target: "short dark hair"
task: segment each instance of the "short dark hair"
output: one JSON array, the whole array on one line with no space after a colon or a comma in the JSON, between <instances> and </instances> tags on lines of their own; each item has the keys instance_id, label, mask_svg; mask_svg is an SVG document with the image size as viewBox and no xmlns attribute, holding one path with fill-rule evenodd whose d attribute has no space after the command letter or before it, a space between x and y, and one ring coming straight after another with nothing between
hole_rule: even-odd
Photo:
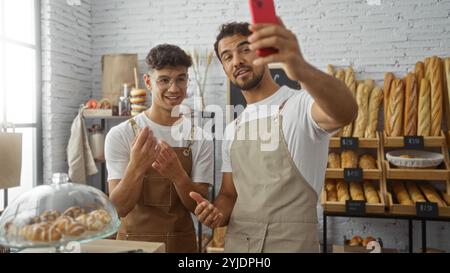
<instances>
[{"instance_id":1,"label":"short dark hair","mask_svg":"<svg viewBox=\"0 0 450 273\"><path fill-rule=\"evenodd\" d=\"M149 53L146 58L146 62L148 66L149 70L160 70L168 66L183 66L187 68L192 67L192 58L183 50L179 47L174 45L166 44L161 44L151 49Z\"/></svg>"},{"instance_id":2,"label":"short dark hair","mask_svg":"<svg viewBox=\"0 0 450 273\"><path fill-rule=\"evenodd\" d=\"M219 31L219 33L216 38L216 43L215 41L214 47L216 55L221 62L218 50L219 42L224 38L239 34L247 37L251 35L252 33L249 29L249 23L245 22L230 22L232 23L227 23L220 26Z\"/></svg>"}]
</instances>

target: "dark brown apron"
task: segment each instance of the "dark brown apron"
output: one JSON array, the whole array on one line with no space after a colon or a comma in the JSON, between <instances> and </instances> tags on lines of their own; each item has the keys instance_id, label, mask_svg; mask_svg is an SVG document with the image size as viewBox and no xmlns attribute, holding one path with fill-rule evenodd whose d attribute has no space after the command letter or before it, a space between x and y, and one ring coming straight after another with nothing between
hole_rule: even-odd
<instances>
[{"instance_id":1,"label":"dark brown apron","mask_svg":"<svg viewBox=\"0 0 450 273\"><path fill-rule=\"evenodd\" d=\"M181 201L172 182L166 178L161 176L157 171L152 168L144 178L142 192L138 202L135 207L126 217L121 219L121 226L117 236L117 240L145 241L152 242L160 242L165 243L167 252L172 253L190 253L197 252L196 234L193 222L190 213ZM192 151L191 153L192 140L190 140L187 148L173 148L177 155L186 173L191 177L192 161ZM137 134L137 124L133 118L130 121L136 136Z\"/></svg>"}]
</instances>

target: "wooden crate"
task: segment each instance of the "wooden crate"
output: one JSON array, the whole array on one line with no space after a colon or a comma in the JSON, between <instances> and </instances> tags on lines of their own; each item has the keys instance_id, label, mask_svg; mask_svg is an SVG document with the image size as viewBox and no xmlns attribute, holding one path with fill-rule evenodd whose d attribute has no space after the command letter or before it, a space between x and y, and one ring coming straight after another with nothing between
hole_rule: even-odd
<instances>
[{"instance_id":1,"label":"wooden crate","mask_svg":"<svg viewBox=\"0 0 450 273\"><path fill-rule=\"evenodd\" d=\"M359 138L359 147L362 148L371 148L378 149L380 145L380 136L378 132L377 133L376 138ZM330 142L329 147L332 148L340 148L341 146L340 137L332 137L331 139L330 137Z\"/></svg>"},{"instance_id":2,"label":"wooden crate","mask_svg":"<svg viewBox=\"0 0 450 273\"><path fill-rule=\"evenodd\" d=\"M321 206L322 204L324 210L328 212L346 212L346 203L344 202L331 202L327 201L327 194L325 188L322 188L321 197ZM385 212L386 204L384 196L382 192L382 185L380 181L379 180L378 186L379 188L378 193L381 203L377 204L370 204L366 203L365 208L366 209L366 213L371 214L378 214L383 213Z\"/></svg>"},{"instance_id":3,"label":"wooden crate","mask_svg":"<svg viewBox=\"0 0 450 273\"><path fill-rule=\"evenodd\" d=\"M424 137L424 145L426 149L434 148L444 155L444 160L442 164L435 169L411 169L397 168L393 166L387 161L386 156L385 148L396 148L400 149L404 147L403 137L384 137L383 141L383 145L381 145L381 155L385 169L386 179L416 180L429 180L433 181L438 180L443 180L448 181L450 178L450 164L448 150L444 134L444 133L439 137Z\"/></svg>"}]
</instances>

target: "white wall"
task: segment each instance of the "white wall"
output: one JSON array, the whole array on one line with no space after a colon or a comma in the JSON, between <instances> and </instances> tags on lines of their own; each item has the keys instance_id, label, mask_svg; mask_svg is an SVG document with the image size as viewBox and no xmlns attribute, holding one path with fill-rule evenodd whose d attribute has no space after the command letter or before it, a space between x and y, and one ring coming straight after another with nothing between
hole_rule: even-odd
<instances>
[{"instance_id":1,"label":"white wall","mask_svg":"<svg viewBox=\"0 0 450 273\"><path fill-rule=\"evenodd\" d=\"M44 137L46 162L44 166L46 171L64 167L64 151L68 136L68 125L76 112L75 103L81 103L92 93L94 97L100 97L101 88L100 58L105 53L139 53L141 72L145 69L144 59L150 48L160 43L174 43L188 50L193 48L212 49L217 29L221 23L232 21L249 21L247 1L235 0L167 0L163 1L147 0L106 0L84 1L81 7L75 8L66 6L64 1L45 0L53 12L47 12L43 4L44 20L51 32L49 37L44 39L44 55L48 53L50 61L44 58L44 73L52 75L44 77L44 97L49 98L44 107ZM380 85L385 71L394 71L401 77L419 60L431 55L450 56L450 0L381 0L382 6L369 6L362 0L277 0L277 10L286 25L297 34L305 57L312 63L322 69L329 63L342 66L353 65L359 79L374 78ZM388 247L397 247L405 250L407 241L407 226L405 222L386 221L380 220L334 219L329 221L330 241L339 242L344 235L369 234L382 237ZM214 60L207 86L206 104L226 105L226 80L218 61ZM429 227L428 239L431 246L443 248L450 252L450 224L432 223ZM420 248L420 226L418 222L415 226L415 248ZM220 159L216 164L220 168ZM190 98L186 103L193 103ZM53 133L47 133L51 128Z\"/></svg>"}]
</instances>

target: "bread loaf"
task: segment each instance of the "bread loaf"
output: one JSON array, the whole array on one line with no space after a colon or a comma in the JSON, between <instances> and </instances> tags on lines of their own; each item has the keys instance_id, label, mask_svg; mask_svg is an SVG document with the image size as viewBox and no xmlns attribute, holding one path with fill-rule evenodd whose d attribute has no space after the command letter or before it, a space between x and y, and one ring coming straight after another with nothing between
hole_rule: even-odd
<instances>
[{"instance_id":1,"label":"bread loaf","mask_svg":"<svg viewBox=\"0 0 450 273\"><path fill-rule=\"evenodd\" d=\"M350 198L350 197L348 189L348 183L347 183L343 180L338 180L336 185L338 200L340 202L344 202L351 199Z\"/></svg>"},{"instance_id":2,"label":"bread loaf","mask_svg":"<svg viewBox=\"0 0 450 273\"><path fill-rule=\"evenodd\" d=\"M389 118L390 136L402 136L403 132L403 119L404 97L405 97L404 90L405 90L404 86L404 82L400 79L396 79L393 85L396 87L391 92L390 96L389 109Z\"/></svg>"},{"instance_id":3,"label":"bread loaf","mask_svg":"<svg viewBox=\"0 0 450 273\"><path fill-rule=\"evenodd\" d=\"M369 102L369 111L368 124L365 131L364 137L367 138L376 138L376 134L378 123L378 115L381 103L383 99L383 92L380 87L375 87L371 93L370 95Z\"/></svg>"},{"instance_id":4,"label":"bread loaf","mask_svg":"<svg viewBox=\"0 0 450 273\"><path fill-rule=\"evenodd\" d=\"M334 77L336 72L335 71L334 67L332 66L334 65L328 64L327 67L327 74L328 74Z\"/></svg>"},{"instance_id":5,"label":"bread loaf","mask_svg":"<svg viewBox=\"0 0 450 273\"><path fill-rule=\"evenodd\" d=\"M426 200L415 183L409 182L405 184L406 185L408 192L411 197L412 201L416 203L417 202L426 202Z\"/></svg>"},{"instance_id":6,"label":"bread loaf","mask_svg":"<svg viewBox=\"0 0 450 273\"><path fill-rule=\"evenodd\" d=\"M419 87L421 83L421 81L425 76L425 66L423 62L417 62L415 68L415 72L417 79L417 83Z\"/></svg>"},{"instance_id":7,"label":"bread loaf","mask_svg":"<svg viewBox=\"0 0 450 273\"><path fill-rule=\"evenodd\" d=\"M373 90L375 87L375 81L371 79L368 79L364 81L364 84L371 90Z\"/></svg>"},{"instance_id":8,"label":"bread loaf","mask_svg":"<svg viewBox=\"0 0 450 273\"><path fill-rule=\"evenodd\" d=\"M365 155L362 155L359 161L359 167L363 169L377 169L376 159L372 156L368 154L363 154Z\"/></svg>"},{"instance_id":9,"label":"bread loaf","mask_svg":"<svg viewBox=\"0 0 450 273\"><path fill-rule=\"evenodd\" d=\"M363 190L360 182L350 182L350 193L352 200L357 201L365 201Z\"/></svg>"},{"instance_id":10,"label":"bread loaf","mask_svg":"<svg viewBox=\"0 0 450 273\"><path fill-rule=\"evenodd\" d=\"M346 150L341 153L341 167L345 169L346 168L357 168L358 166L358 156L355 152L355 151L350 150Z\"/></svg>"},{"instance_id":11,"label":"bread loaf","mask_svg":"<svg viewBox=\"0 0 450 273\"><path fill-rule=\"evenodd\" d=\"M384 129L385 133L389 136L390 135L389 120L388 110L389 110L390 93L392 84L395 78L393 74L394 73L385 73L384 84L383 93L384 91L384 111Z\"/></svg>"},{"instance_id":12,"label":"bread loaf","mask_svg":"<svg viewBox=\"0 0 450 273\"><path fill-rule=\"evenodd\" d=\"M436 204L440 207L445 207L446 205L446 203L441 199L439 195L436 191L431 185L427 184L422 184L419 186L426 198L429 202L438 203Z\"/></svg>"},{"instance_id":13,"label":"bread loaf","mask_svg":"<svg viewBox=\"0 0 450 273\"><path fill-rule=\"evenodd\" d=\"M419 94L418 120L418 136L430 136L431 126L431 92L430 85L428 79L424 78L423 80L422 78Z\"/></svg>"},{"instance_id":14,"label":"bread loaf","mask_svg":"<svg viewBox=\"0 0 450 273\"><path fill-rule=\"evenodd\" d=\"M339 154L334 153L330 153L328 156L328 163L327 167L330 168L341 168L341 159Z\"/></svg>"},{"instance_id":15,"label":"bread loaf","mask_svg":"<svg viewBox=\"0 0 450 273\"><path fill-rule=\"evenodd\" d=\"M416 77L416 75L410 72L406 78L405 100L404 115L404 136L413 136L417 135L418 108L418 87Z\"/></svg>"},{"instance_id":16,"label":"bread loaf","mask_svg":"<svg viewBox=\"0 0 450 273\"><path fill-rule=\"evenodd\" d=\"M368 181L364 181L364 185L363 183L364 189L364 193L368 204L376 204L380 203L380 201L377 190L376 189L372 182Z\"/></svg>"},{"instance_id":17,"label":"bread loaf","mask_svg":"<svg viewBox=\"0 0 450 273\"><path fill-rule=\"evenodd\" d=\"M369 109L369 102L370 92L371 91L365 84L361 84L359 85L358 86L356 95L356 99L358 106L358 114L356 119L354 123L353 136L354 137L363 138L368 123Z\"/></svg>"},{"instance_id":18,"label":"bread loaf","mask_svg":"<svg viewBox=\"0 0 450 273\"><path fill-rule=\"evenodd\" d=\"M355 97L356 91L356 82L353 69L350 67L346 70L345 75L345 83L351 92L354 97ZM351 137L353 132L353 121L342 128L342 136L345 137Z\"/></svg>"},{"instance_id":19,"label":"bread loaf","mask_svg":"<svg viewBox=\"0 0 450 273\"><path fill-rule=\"evenodd\" d=\"M430 71L431 99L431 129L430 136L439 136L441 133L441 125L443 113L443 96L442 85L443 87L441 76L442 78L442 69L440 59L435 56L430 63Z\"/></svg>"},{"instance_id":20,"label":"bread loaf","mask_svg":"<svg viewBox=\"0 0 450 273\"><path fill-rule=\"evenodd\" d=\"M337 192L336 181L335 180L327 179L325 182L325 189L327 196L327 201L330 202L337 202L338 200Z\"/></svg>"},{"instance_id":21,"label":"bread loaf","mask_svg":"<svg viewBox=\"0 0 450 273\"><path fill-rule=\"evenodd\" d=\"M392 188L395 194L397 200L399 204L404 205L412 205L414 204L411 199L403 183L401 182L394 182L392 186Z\"/></svg>"},{"instance_id":22,"label":"bread loaf","mask_svg":"<svg viewBox=\"0 0 450 273\"><path fill-rule=\"evenodd\" d=\"M426 57L424 62L425 70L425 79L426 77L429 81L430 80L431 70L431 64L430 66L432 59L431 57L427 57L427 59Z\"/></svg>"}]
</instances>

